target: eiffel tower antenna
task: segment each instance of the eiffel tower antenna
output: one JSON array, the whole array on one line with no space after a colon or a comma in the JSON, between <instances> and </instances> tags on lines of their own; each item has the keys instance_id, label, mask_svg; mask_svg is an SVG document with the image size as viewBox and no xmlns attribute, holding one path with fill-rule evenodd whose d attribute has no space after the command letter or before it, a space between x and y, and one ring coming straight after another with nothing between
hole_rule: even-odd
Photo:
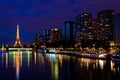
<instances>
[{"instance_id":1,"label":"eiffel tower antenna","mask_svg":"<svg viewBox=\"0 0 120 80\"><path fill-rule=\"evenodd\" d=\"M20 41L19 30L19 25L17 23L17 27L16 31L17 29L16 34L16 40L14 46L15 47L23 47Z\"/></svg>"}]
</instances>

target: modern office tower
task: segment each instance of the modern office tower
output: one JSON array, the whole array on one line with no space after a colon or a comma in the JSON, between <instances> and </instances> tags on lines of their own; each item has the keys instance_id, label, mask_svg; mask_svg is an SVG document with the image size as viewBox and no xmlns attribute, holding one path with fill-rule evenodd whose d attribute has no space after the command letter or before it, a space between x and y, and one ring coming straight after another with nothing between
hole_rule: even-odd
<instances>
[{"instance_id":1,"label":"modern office tower","mask_svg":"<svg viewBox=\"0 0 120 80\"><path fill-rule=\"evenodd\" d=\"M84 13L82 14L81 14L77 16L76 17L77 29L76 42L79 43L77 44L82 43L83 47L85 47L89 46L89 43L88 42L92 43L90 42L93 41L94 37L93 38L93 33L92 20L92 15L89 13Z\"/></svg>"},{"instance_id":2,"label":"modern office tower","mask_svg":"<svg viewBox=\"0 0 120 80\"><path fill-rule=\"evenodd\" d=\"M96 42L97 39L98 41L99 35L100 30L99 27L100 29L98 21L94 19L93 18L92 23L93 31L91 33L93 34L93 38Z\"/></svg>"},{"instance_id":3,"label":"modern office tower","mask_svg":"<svg viewBox=\"0 0 120 80\"><path fill-rule=\"evenodd\" d=\"M51 33L50 34L52 43L53 42L57 42L62 41L62 30L60 29L54 28L56 29L51 29Z\"/></svg>"},{"instance_id":4,"label":"modern office tower","mask_svg":"<svg viewBox=\"0 0 120 80\"><path fill-rule=\"evenodd\" d=\"M120 46L120 13L116 13L115 16L115 44L119 46Z\"/></svg>"},{"instance_id":5,"label":"modern office tower","mask_svg":"<svg viewBox=\"0 0 120 80\"><path fill-rule=\"evenodd\" d=\"M80 38L85 40L88 39L93 39L92 34L93 33L91 33L93 29L92 26L92 15L89 13L85 13L81 14L77 16L76 17L77 29L79 33L80 31Z\"/></svg>"},{"instance_id":6,"label":"modern office tower","mask_svg":"<svg viewBox=\"0 0 120 80\"><path fill-rule=\"evenodd\" d=\"M51 44L50 35L50 30L47 29L43 31L43 44L46 45L47 48L49 45L50 42Z\"/></svg>"},{"instance_id":7,"label":"modern office tower","mask_svg":"<svg viewBox=\"0 0 120 80\"><path fill-rule=\"evenodd\" d=\"M53 47L60 47L61 46L62 38L62 30L61 29L53 28L55 29L51 29L50 35L50 39L52 43Z\"/></svg>"},{"instance_id":8,"label":"modern office tower","mask_svg":"<svg viewBox=\"0 0 120 80\"><path fill-rule=\"evenodd\" d=\"M99 36L99 41L101 41L100 45L101 44L105 44L100 47L104 47L105 48L110 46L110 43L114 41L114 11L112 10L107 9L107 10L100 11L97 15L98 20L100 28L98 29L100 29Z\"/></svg>"},{"instance_id":9,"label":"modern office tower","mask_svg":"<svg viewBox=\"0 0 120 80\"><path fill-rule=\"evenodd\" d=\"M97 15L100 28L100 34L99 38L100 40L113 41L114 39L114 11L112 10L102 10L104 11L100 11Z\"/></svg>"},{"instance_id":10,"label":"modern office tower","mask_svg":"<svg viewBox=\"0 0 120 80\"><path fill-rule=\"evenodd\" d=\"M76 23L73 21L68 21L64 22L62 31L63 41L64 44L62 45L65 47L74 47L74 45L76 37Z\"/></svg>"},{"instance_id":11,"label":"modern office tower","mask_svg":"<svg viewBox=\"0 0 120 80\"><path fill-rule=\"evenodd\" d=\"M49 47L60 47L60 45L62 41L62 33L61 29L58 29L54 28L56 29L46 30L44 33L45 36L44 41L46 42L46 46Z\"/></svg>"},{"instance_id":12,"label":"modern office tower","mask_svg":"<svg viewBox=\"0 0 120 80\"><path fill-rule=\"evenodd\" d=\"M93 41L94 46L96 49L104 46L105 44L104 45L105 41L104 40L100 40L101 33L100 35L101 31L101 28L99 24L98 20L93 19L92 22L93 31L91 32L93 32L93 36L94 40L93 39L94 43Z\"/></svg>"},{"instance_id":13,"label":"modern office tower","mask_svg":"<svg viewBox=\"0 0 120 80\"><path fill-rule=\"evenodd\" d=\"M35 40L35 44L36 48L40 48L43 44L43 40L41 35L40 34L36 34Z\"/></svg>"}]
</instances>

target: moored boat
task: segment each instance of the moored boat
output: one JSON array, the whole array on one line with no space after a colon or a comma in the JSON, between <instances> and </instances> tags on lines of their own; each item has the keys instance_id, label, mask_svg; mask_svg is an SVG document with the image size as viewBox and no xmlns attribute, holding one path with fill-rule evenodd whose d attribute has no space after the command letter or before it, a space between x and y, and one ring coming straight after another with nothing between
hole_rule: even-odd
<instances>
[{"instance_id":1,"label":"moored boat","mask_svg":"<svg viewBox=\"0 0 120 80\"><path fill-rule=\"evenodd\" d=\"M116 53L114 53L111 57L112 60L115 61L120 61L120 52Z\"/></svg>"}]
</instances>

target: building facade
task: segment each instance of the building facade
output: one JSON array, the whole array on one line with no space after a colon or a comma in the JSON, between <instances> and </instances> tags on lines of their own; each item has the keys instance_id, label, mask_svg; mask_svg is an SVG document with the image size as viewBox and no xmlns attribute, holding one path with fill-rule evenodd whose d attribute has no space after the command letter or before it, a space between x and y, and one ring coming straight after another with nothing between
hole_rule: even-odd
<instances>
[{"instance_id":1,"label":"building facade","mask_svg":"<svg viewBox=\"0 0 120 80\"><path fill-rule=\"evenodd\" d=\"M114 41L114 28L115 30L114 23L114 11L112 10L106 9L108 10L105 10L98 12L97 16L99 24L99 34L98 39L100 42L100 44L104 44L100 46L104 48L109 48L110 44L110 43Z\"/></svg>"},{"instance_id":2,"label":"building facade","mask_svg":"<svg viewBox=\"0 0 120 80\"><path fill-rule=\"evenodd\" d=\"M73 21L67 21L65 22L64 22L62 31L63 41L63 46L66 47L74 47L74 45L76 37L76 23Z\"/></svg>"},{"instance_id":3,"label":"building facade","mask_svg":"<svg viewBox=\"0 0 120 80\"><path fill-rule=\"evenodd\" d=\"M102 40L113 41L114 39L114 11L112 10L102 10L104 11L100 11L97 15L98 20L100 28L100 34L99 39Z\"/></svg>"},{"instance_id":4,"label":"building facade","mask_svg":"<svg viewBox=\"0 0 120 80\"><path fill-rule=\"evenodd\" d=\"M42 35L38 34L36 34L35 40L35 44L36 48L41 48L41 47L43 44L43 40Z\"/></svg>"},{"instance_id":5,"label":"building facade","mask_svg":"<svg viewBox=\"0 0 120 80\"><path fill-rule=\"evenodd\" d=\"M115 44L120 46L120 13L116 13L115 16Z\"/></svg>"},{"instance_id":6,"label":"building facade","mask_svg":"<svg viewBox=\"0 0 120 80\"><path fill-rule=\"evenodd\" d=\"M92 22L93 32L92 30L93 38L94 40L98 40L99 36L100 29L98 28L100 28L99 25L98 20L93 19Z\"/></svg>"},{"instance_id":7,"label":"building facade","mask_svg":"<svg viewBox=\"0 0 120 80\"><path fill-rule=\"evenodd\" d=\"M55 47L60 47L62 40L62 33L61 29L54 28L54 29L45 30L44 33L44 43L45 43L47 47L52 47L50 48Z\"/></svg>"},{"instance_id":8,"label":"building facade","mask_svg":"<svg viewBox=\"0 0 120 80\"><path fill-rule=\"evenodd\" d=\"M84 47L92 46L92 43L94 39L94 33L92 25L92 15L89 13L85 13L81 14L77 16L76 16L77 30L76 40L76 44L81 44L83 48Z\"/></svg>"}]
</instances>

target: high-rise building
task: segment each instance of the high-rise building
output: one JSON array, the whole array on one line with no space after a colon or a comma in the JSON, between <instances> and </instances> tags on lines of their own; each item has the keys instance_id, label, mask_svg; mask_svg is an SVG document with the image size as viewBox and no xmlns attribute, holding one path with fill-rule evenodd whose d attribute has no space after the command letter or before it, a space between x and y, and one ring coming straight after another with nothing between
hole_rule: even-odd
<instances>
[{"instance_id":1,"label":"high-rise building","mask_svg":"<svg viewBox=\"0 0 120 80\"><path fill-rule=\"evenodd\" d=\"M50 36L52 43L61 42L62 40L62 30L60 29L54 28L56 29L51 29L51 30Z\"/></svg>"},{"instance_id":2,"label":"high-rise building","mask_svg":"<svg viewBox=\"0 0 120 80\"><path fill-rule=\"evenodd\" d=\"M53 28L55 29L45 30L44 33L44 42L45 42L47 47L60 47L60 45L62 41L62 30L61 29Z\"/></svg>"},{"instance_id":3,"label":"high-rise building","mask_svg":"<svg viewBox=\"0 0 120 80\"><path fill-rule=\"evenodd\" d=\"M81 47L87 47L92 46L93 42L92 44L94 37L94 33L93 35L94 31L93 33L92 20L92 15L89 13L85 13L81 14L77 16L76 16L77 30L76 41L76 45L77 43L79 47L79 44L83 46Z\"/></svg>"},{"instance_id":4,"label":"high-rise building","mask_svg":"<svg viewBox=\"0 0 120 80\"><path fill-rule=\"evenodd\" d=\"M94 40L98 40L99 36L100 29L98 28L100 28L99 25L98 21L94 19L93 18L92 23L93 31L91 33L93 34L93 38Z\"/></svg>"},{"instance_id":5,"label":"high-rise building","mask_svg":"<svg viewBox=\"0 0 120 80\"><path fill-rule=\"evenodd\" d=\"M74 45L74 44L76 37L76 23L73 21L68 21L64 22L62 31L63 41L64 43L65 41L65 46L68 47L73 47Z\"/></svg>"},{"instance_id":6,"label":"high-rise building","mask_svg":"<svg viewBox=\"0 0 120 80\"><path fill-rule=\"evenodd\" d=\"M116 13L115 16L115 44L120 46L120 13Z\"/></svg>"},{"instance_id":7,"label":"high-rise building","mask_svg":"<svg viewBox=\"0 0 120 80\"><path fill-rule=\"evenodd\" d=\"M91 39L89 40L93 39L93 34L92 33L93 29L92 24L92 15L89 13L85 13L81 14L77 16L76 17L77 29L77 33L78 37L76 38L80 38L82 40L86 40Z\"/></svg>"},{"instance_id":8,"label":"high-rise building","mask_svg":"<svg viewBox=\"0 0 120 80\"><path fill-rule=\"evenodd\" d=\"M113 41L114 39L114 11L112 10L102 10L104 11L100 11L97 15L100 28L100 31L99 36L100 34L99 38L100 40Z\"/></svg>"},{"instance_id":9,"label":"high-rise building","mask_svg":"<svg viewBox=\"0 0 120 80\"><path fill-rule=\"evenodd\" d=\"M97 16L99 24L99 33L98 31L99 36L98 37L98 42L99 40L101 45L102 43L101 47L108 49L109 49L111 42L113 43L114 39L114 28L115 30L114 23L114 11L112 10L106 9L108 10L105 10L98 12Z\"/></svg>"},{"instance_id":10,"label":"high-rise building","mask_svg":"<svg viewBox=\"0 0 120 80\"><path fill-rule=\"evenodd\" d=\"M36 47L39 48L43 45L43 40L41 35L40 34L36 34L35 43Z\"/></svg>"},{"instance_id":11,"label":"high-rise building","mask_svg":"<svg viewBox=\"0 0 120 80\"><path fill-rule=\"evenodd\" d=\"M43 44L47 46L45 47L48 47L48 43L50 43L50 30L47 29L43 31Z\"/></svg>"},{"instance_id":12,"label":"high-rise building","mask_svg":"<svg viewBox=\"0 0 120 80\"><path fill-rule=\"evenodd\" d=\"M43 32L44 38L44 42L46 43L51 42L50 37L50 30L48 29Z\"/></svg>"}]
</instances>

